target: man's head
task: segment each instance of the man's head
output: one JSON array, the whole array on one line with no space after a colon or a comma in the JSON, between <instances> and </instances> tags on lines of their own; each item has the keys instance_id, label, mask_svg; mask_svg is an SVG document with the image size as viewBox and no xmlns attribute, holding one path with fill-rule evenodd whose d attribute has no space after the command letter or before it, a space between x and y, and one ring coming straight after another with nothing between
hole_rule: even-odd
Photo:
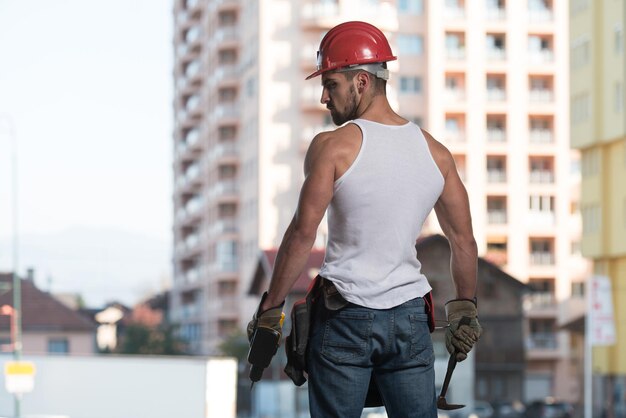
<instances>
[{"instance_id":1,"label":"man's head","mask_svg":"<svg viewBox=\"0 0 626 418\"><path fill-rule=\"evenodd\" d=\"M307 77L308 79L321 75L323 88L322 103L327 105L336 124L340 125L356 116L359 98L363 95L371 97L385 93L386 81L389 77L386 62L396 59L384 34L376 27L368 23L355 21L343 23L331 29L322 39L317 56L317 71Z\"/></svg>"}]
</instances>

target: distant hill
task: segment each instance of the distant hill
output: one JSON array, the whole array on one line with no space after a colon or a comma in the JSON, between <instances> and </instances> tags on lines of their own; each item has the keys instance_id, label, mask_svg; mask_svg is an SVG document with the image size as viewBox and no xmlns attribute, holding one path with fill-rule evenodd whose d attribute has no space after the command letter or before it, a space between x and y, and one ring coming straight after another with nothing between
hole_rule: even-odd
<instances>
[{"instance_id":1,"label":"distant hill","mask_svg":"<svg viewBox=\"0 0 626 418\"><path fill-rule=\"evenodd\" d=\"M99 307L110 301L118 301L131 305L151 292L158 291L169 284L171 273L171 242L123 230L87 228L77 227L50 234L19 236L19 273L25 276L27 267L35 268L35 283L40 289L57 293L80 293L89 307ZM8 271L12 264L11 240L0 241L0 271Z\"/></svg>"}]
</instances>

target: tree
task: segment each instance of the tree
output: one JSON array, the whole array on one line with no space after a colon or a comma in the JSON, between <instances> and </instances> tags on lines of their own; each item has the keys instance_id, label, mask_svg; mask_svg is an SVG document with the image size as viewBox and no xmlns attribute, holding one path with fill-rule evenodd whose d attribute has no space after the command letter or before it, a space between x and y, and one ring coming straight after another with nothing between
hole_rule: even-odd
<instances>
[{"instance_id":1,"label":"tree","mask_svg":"<svg viewBox=\"0 0 626 418\"><path fill-rule=\"evenodd\" d=\"M180 355L185 354L184 343L176 337L172 326L164 326L157 328L151 328L145 325L138 323L131 323L126 328L122 339L122 343L117 351L121 354L167 355Z\"/></svg>"}]
</instances>

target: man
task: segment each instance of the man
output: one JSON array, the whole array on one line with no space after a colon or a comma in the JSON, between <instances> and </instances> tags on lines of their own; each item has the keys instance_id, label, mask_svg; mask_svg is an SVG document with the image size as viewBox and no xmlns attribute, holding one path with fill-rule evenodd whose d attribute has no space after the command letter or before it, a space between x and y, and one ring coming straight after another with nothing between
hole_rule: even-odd
<instances>
[{"instance_id":1,"label":"man","mask_svg":"<svg viewBox=\"0 0 626 418\"><path fill-rule=\"evenodd\" d=\"M451 269L456 291L455 299L446 304L449 325L446 338L447 349L463 361L480 335L475 298L476 286L477 247L473 235L467 194L450 152L430 135L394 112L386 98L387 62L396 59L383 33L372 25L362 22L346 22L330 30L322 40L318 54L318 70L306 79L321 75L322 87L321 101L329 110L335 124L342 126L331 132L322 132L313 139L304 162L305 177L296 212L281 243L268 291L264 295L249 329L253 330L260 323L280 331L280 318L285 298L307 262L320 222L328 208L329 234L325 260L320 272L325 292L337 292L345 303L329 308L322 297L316 302L307 355L311 417L360 417L371 378L374 374L389 417L437 417L433 366L434 357L423 298L431 289L416 257L415 245L424 221L433 208L451 247ZM458 326L462 316L471 317L470 325Z\"/></svg>"}]
</instances>

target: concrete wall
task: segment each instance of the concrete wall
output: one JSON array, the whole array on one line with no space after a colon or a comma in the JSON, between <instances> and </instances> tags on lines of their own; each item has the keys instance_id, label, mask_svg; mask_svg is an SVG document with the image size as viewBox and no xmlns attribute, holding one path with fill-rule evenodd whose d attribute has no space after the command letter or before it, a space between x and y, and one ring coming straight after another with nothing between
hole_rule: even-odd
<instances>
[{"instance_id":1,"label":"concrete wall","mask_svg":"<svg viewBox=\"0 0 626 418\"><path fill-rule=\"evenodd\" d=\"M36 368L35 387L31 393L24 394L22 400L22 413L24 417L39 415L56 415L69 418L170 418L174 417L197 418L234 418L236 394L236 361L231 359L220 359L177 357L103 356L27 356L23 360L34 362ZM13 416L13 397L5 390L5 377L3 373L0 377L0 416ZM2 366L13 358L4 353L0 358Z\"/></svg>"}]
</instances>

